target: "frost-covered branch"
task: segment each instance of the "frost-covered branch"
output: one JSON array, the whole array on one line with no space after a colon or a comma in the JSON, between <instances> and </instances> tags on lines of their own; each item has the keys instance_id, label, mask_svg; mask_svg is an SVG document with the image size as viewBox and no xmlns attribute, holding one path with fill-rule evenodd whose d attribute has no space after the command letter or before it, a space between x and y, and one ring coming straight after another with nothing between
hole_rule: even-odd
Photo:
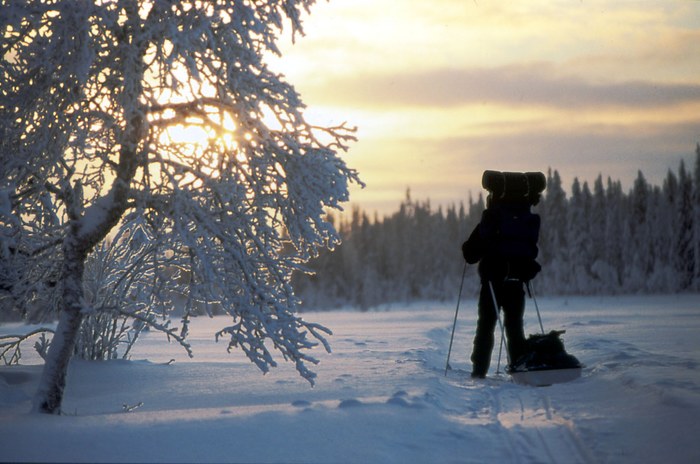
<instances>
[{"instance_id":1,"label":"frost-covered branch","mask_svg":"<svg viewBox=\"0 0 700 464\"><path fill-rule=\"evenodd\" d=\"M35 336L41 334L41 338L40 341L35 343L35 347L40 355L43 357L45 356L45 348L46 342L45 335L48 333L54 334L54 330L47 328L39 328L22 335L10 335L0 336L0 357L5 365L14 365L18 364L22 356L21 348L21 344Z\"/></svg>"}]
</instances>

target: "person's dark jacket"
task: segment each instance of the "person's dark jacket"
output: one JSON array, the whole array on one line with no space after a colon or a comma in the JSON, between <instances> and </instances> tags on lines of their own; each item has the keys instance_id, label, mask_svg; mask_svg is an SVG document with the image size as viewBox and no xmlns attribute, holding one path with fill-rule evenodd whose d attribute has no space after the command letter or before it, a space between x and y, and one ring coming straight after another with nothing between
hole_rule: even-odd
<instances>
[{"instance_id":1,"label":"person's dark jacket","mask_svg":"<svg viewBox=\"0 0 700 464\"><path fill-rule=\"evenodd\" d=\"M481 220L462 247L463 256L468 263L473 264L479 262L479 272L482 280L499 281L507 279L516 279L526 282L532 279L542 268L536 260L538 252L537 243L540 225L540 220L539 216L530 212L529 203L493 203L483 212Z\"/></svg>"}]
</instances>

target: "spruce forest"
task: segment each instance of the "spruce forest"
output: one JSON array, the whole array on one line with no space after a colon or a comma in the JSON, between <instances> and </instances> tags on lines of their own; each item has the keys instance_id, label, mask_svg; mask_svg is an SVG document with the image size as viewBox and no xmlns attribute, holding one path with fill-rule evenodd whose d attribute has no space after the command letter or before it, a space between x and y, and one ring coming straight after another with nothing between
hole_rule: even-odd
<instances>
[{"instance_id":1,"label":"spruce forest","mask_svg":"<svg viewBox=\"0 0 700 464\"><path fill-rule=\"evenodd\" d=\"M547 171L547 187L541 200L533 209L541 218L538 260L543 268L532 284L538 295L606 295L640 293L668 293L700 291L700 143L696 148L696 162L691 173L682 160L676 173L669 169L662 186L649 184L640 170L629 192L624 192L620 181L598 175L591 186L587 181L574 180L567 195L557 169ZM421 300L455 300L464 270L461 246L480 219L486 201L481 192L475 199L470 193L468 203L432 208L429 200L415 201L408 191L395 214L379 218L376 213L373 218L355 206L349 214L331 217L344 241L332 251L324 251L307 265L312 274L294 274L294 286L307 309L349 306L367 309L380 305ZM476 266L467 266L464 283L464 296L478 293L479 281Z\"/></svg>"}]
</instances>

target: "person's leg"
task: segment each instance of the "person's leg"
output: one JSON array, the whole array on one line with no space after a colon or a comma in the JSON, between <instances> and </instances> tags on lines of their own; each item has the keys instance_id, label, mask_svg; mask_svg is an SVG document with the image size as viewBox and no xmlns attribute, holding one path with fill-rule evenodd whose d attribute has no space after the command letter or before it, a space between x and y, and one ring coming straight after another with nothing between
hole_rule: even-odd
<instances>
[{"instance_id":1,"label":"person's leg","mask_svg":"<svg viewBox=\"0 0 700 464\"><path fill-rule=\"evenodd\" d=\"M478 306L478 317L476 331L471 358L472 364L472 377L484 377L488 370L494 343L494 331L497 320L492 298L489 287L487 283L482 283Z\"/></svg>"},{"instance_id":2,"label":"person's leg","mask_svg":"<svg viewBox=\"0 0 700 464\"><path fill-rule=\"evenodd\" d=\"M499 301L502 306L504 315L504 325L507 341L507 345L511 363L515 363L520 357L526 353L527 349L523 325L523 320L525 305L525 295L522 282L516 281L505 281L500 286L498 294Z\"/></svg>"}]
</instances>

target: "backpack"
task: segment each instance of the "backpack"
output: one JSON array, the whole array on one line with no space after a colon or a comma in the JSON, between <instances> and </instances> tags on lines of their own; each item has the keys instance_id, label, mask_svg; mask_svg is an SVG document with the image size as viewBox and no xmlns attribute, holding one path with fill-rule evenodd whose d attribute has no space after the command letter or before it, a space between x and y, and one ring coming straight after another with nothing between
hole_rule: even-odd
<instances>
[{"instance_id":1,"label":"backpack","mask_svg":"<svg viewBox=\"0 0 700 464\"><path fill-rule=\"evenodd\" d=\"M507 279L513 279L525 282L532 280L542 268L536 260L538 253L537 241L539 236L540 222L540 217L530 211L529 204L521 202L494 202L483 212L481 221L477 228L479 246L481 253L480 274L485 278L492 281L501 281Z\"/></svg>"},{"instance_id":2,"label":"backpack","mask_svg":"<svg viewBox=\"0 0 700 464\"><path fill-rule=\"evenodd\" d=\"M509 372L517 372L539 370L580 368L581 364L576 357L566 352L564 345L560 337L565 331L556 331L552 330L547 334L538 334L530 335L527 341L527 353L514 362L509 368Z\"/></svg>"},{"instance_id":3,"label":"backpack","mask_svg":"<svg viewBox=\"0 0 700 464\"><path fill-rule=\"evenodd\" d=\"M540 217L530 211L530 207L538 202L540 195L546 186L546 179L541 172L528 172L524 173L491 171L487 170L482 175L482 186L489 191L488 206L484 211L480 222L462 247L463 256L468 263L473 264L479 262L479 272L483 280L498 281L512 279L528 282L542 269L536 260L538 253L537 244L540 226Z\"/></svg>"},{"instance_id":4,"label":"backpack","mask_svg":"<svg viewBox=\"0 0 700 464\"><path fill-rule=\"evenodd\" d=\"M529 207L522 204L497 204L490 206L483 212L481 222L481 233L486 242L485 256L506 260L535 260L538 254L537 244L540 226L540 217L530 211Z\"/></svg>"}]
</instances>

